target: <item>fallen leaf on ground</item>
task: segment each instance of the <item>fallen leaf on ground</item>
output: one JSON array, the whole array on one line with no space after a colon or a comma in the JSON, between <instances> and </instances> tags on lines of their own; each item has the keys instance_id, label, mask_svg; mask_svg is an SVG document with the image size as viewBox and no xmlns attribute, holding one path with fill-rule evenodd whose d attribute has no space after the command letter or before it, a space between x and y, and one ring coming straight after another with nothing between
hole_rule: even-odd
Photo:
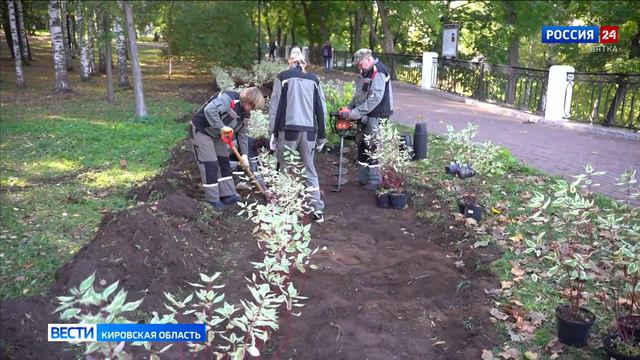
<instances>
[{"instance_id":1,"label":"fallen leaf on ground","mask_svg":"<svg viewBox=\"0 0 640 360\"><path fill-rule=\"evenodd\" d=\"M521 242L523 239L523 235L519 232L518 231L515 235L509 238L511 240L514 242Z\"/></svg>"},{"instance_id":2,"label":"fallen leaf on ground","mask_svg":"<svg viewBox=\"0 0 640 360\"><path fill-rule=\"evenodd\" d=\"M538 358L538 354L530 351L526 351L524 354L524 358L528 360L537 360Z\"/></svg>"},{"instance_id":3,"label":"fallen leaf on ground","mask_svg":"<svg viewBox=\"0 0 640 360\"><path fill-rule=\"evenodd\" d=\"M511 271L511 274L517 277L522 277L525 273L526 272L517 266L515 264Z\"/></svg>"},{"instance_id":4,"label":"fallen leaf on ground","mask_svg":"<svg viewBox=\"0 0 640 360\"><path fill-rule=\"evenodd\" d=\"M482 351L481 360L494 360L494 356L492 351L484 349Z\"/></svg>"},{"instance_id":5,"label":"fallen leaf on ground","mask_svg":"<svg viewBox=\"0 0 640 360\"><path fill-rule=\"evenodd\" d=\"M120 159L120 167L124 169L127 168L128 163L127 162L125 159Z\"/></svg>"},{"instance_id":6,"label":"fallen leaf on ground","mask_svg":"<svg viewBox=\"0 0 640 360\"><path fill-rule=\"evenodd\" d=\"M508 319L508 315L507 315L498 309L494 308L493 307L490 311L490 315L494 317L499 320L504 320Z\"/></svg>"},{"instance_id":7,"label":"fallen leaf on ground","mask_svg":"<svg viewBox=\"0 0 640 360\"><path fill-rule=\"evenodd\" d=\"M440 346L446 344L446 341L439 341L435 342L432 346Z\"/></svg>"},{"instance_id":8,"label":"fallen leaf on ground","mask_svg":"<svg viewBox=\"0 0 640 360\"><path fill-rule=\"evenodd\" d=\"M513 283L512 281L501 281L501 289L508 289L512 287Z\"/></svg>"},{"instance_id":9,"label":"fallen leaf on ground","mask_svg":"<svg viewBox=\"0 0 640 360\"><path fill-rule=\"evenodd\" d=\"M510 348L500 353L499 356L500 356L505 359L516 359L518 358L520 354L519 350L518 350L514 348Z\"/></svg>"},{"instance_id":10,"label":"fallen leaf on ground","mask_svg":"<svg viewBox=\"0 0 640 360\"><path fill-rule=\"evenodd\" d=\"M546 318L545 315L539 312L534 311L530 311L529 313L529 317L531 321L532 325L536 326L540 326Z\"/></svg>"}]
</instances>

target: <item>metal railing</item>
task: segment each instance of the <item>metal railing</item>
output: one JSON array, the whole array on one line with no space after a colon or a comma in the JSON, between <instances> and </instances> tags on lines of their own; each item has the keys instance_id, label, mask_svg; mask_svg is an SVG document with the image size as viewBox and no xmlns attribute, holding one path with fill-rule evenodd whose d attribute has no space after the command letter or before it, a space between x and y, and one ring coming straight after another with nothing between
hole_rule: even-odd
<instances>
[{"instance_id":1,"label":"metal railing","mask_svg":"<svg viewBox=\"0 0 640 360\"><path fill-rule=\"evenodd\" d=\"M574 72L567 74L568 85L565 91L565 109L569 108L569 113L565 114L568 119L581 122L586 122L609 126L640 130L640 74L625 74L591 73ZM571 103L567 106L568 99L571 98ZM571 91L571 97L569 97L569 91Z\"/></svg>"},{"instance_id":2,"label":"metal railing","mask_svg":"<svg viewBox=\"0 0 640 360\"><path fill-rule=\"evenodd\" d=\"M482 62L474 62L459 60L438 58L438 76L434 86L441 90L479 99L543 115L546 104L545 96L548 78L548 71L502 65L494 65Z\"/></svg>"},{"instance_id":3,"label":"metal railing","mask_svg":"<svg viewBox=\"0 0 640 360\"><path fill-rule=\"evenodd\" d=\"M431 77L433 88L541 115L545 112L549 71L511 66L442 58L434 59L433 73ZM571 97L571 104L565 104L565 109L570 109L565 118L575 121L595 123L603 125L640 130L640 74L619 74L574 72L567 75L568 85L565 91L565 102ZM392 79L420 85L422 76L422 56L401 54L374 53L389 69ZM359 69L352 65L353 55L350 51L337 51L333 53L333 67L342 71L355 72ZM570 90L573 97L566 96Z\"/></svg>"},{"instance_id":4,"label":"metal railing","mask_svg":"<svg viewBox=\"0 0 640 360\"><path fill-rule=\"evenodd\" d=\"M388 67L392 80L399 80L419 85L421 81L422 73L422 56L401 54L376 53L372 54L381 61ZM334 69L350 72L354 72L358 71L357 67L352 65L353 55L350 51L338 51L334 50L332 60Z\"/></svg>"}]
</instances>

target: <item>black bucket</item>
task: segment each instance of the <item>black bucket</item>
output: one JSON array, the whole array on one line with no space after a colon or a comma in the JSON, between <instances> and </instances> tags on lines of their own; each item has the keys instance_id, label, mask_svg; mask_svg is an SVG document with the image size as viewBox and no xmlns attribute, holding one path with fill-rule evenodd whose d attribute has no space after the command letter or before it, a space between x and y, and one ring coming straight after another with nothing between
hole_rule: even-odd
<instances>
[{"instance_id":1,"label":"black bucket","mask_svg":"<svg viewBox=\"0 0 640 360\"><path fill-rule=\"evenodd\" d=\"M619 339L620 336L616 334L617 335L612 335L604 338L603 343L603 348L607 355L607 359L624 360L640 360L640 355L624 355L619 352L616 345L614 341ZM640 342L637 339L633 339L633 344L628 344L631 345L640 346Z\"/></svg>"},{"instance_id":2,"label":"black bucket","mask_svg":"<svg viewBox=\"0 0 640 360\"><path fill-rule=\"evenodd\" d=\"M389 208L391 205L390 199L390 195L389 193L385 193L383 194L376 194L376 204L378 208Z\"/></svg>"},{"instance_id":3,"label":"black bucket","mask_svg":"<svg viewBox=\"0 0 640 360\"><path fill-rule=\"evenodd\" d=\"M595 315L585 308L580 308L579 312L583 314L586 320L582 321L571 319L566 319L562 318L562 314L568 311L569 305L561 305L556 308L557 334L558 339L564 344L576 347L583 347L587 345L591 328L595 321Z\"/></svg>"},{"instance_id":4,"label":"black bucket","mask_svg":"<svg viewBox=\"0 0 640 360\"><path fill-rule=\"evenodd\" d=\"M478 222L482 219L483 207L479 205L471 203L469 203L464 205L464 217L467 218L472 218Z\"/></svg>"},{"instance_id":5,"label":"black bucket","mask_svg":"<svg viewBox=\"0 0 640 360\"><path fill-rule=\"evenodd\" d=\"M407 194L391 194L390 196L391 206L392 208L397 209L403 209L407 204L408 197Z\"/></svg>"},{"instance_id":6,"label":"black bucket","mask_svg":"<svg viewBox=\"0 0 640 360\"><path fill-rule=\"evenodd\" d=\"M427 134L427 123L417 123L415 126L413 144L413 148L414 152L413 159L418 160L425 159L427 156L427 148L428 144L427 143L428 139Z\"/></svg>"}]
</instances>

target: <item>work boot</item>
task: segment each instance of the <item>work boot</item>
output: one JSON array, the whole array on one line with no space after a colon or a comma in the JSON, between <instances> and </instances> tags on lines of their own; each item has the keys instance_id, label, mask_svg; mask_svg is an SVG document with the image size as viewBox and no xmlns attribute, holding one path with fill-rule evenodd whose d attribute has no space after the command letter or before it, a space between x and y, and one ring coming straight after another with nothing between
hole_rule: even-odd
<instances>
[{"instance_id":1,"label":"work boot","mask_svg":"<svg viewBox=\"0 0 640 360\"><path fill-rule=\"evenodd\" d=\"M313 220L314 222L319 223L323 223L324 221L324 217L322 212L312 213Z\"/></svg>"},{"instance_id":2,"label":"work boot","mask_svg":"<svg viewBox=\"0 0 640 360\"><path fill-rule=\"evenodd\" d=\"M226 204L220 201L216 201L218 202L209 202L214 208L218 210L222 210L226 208L227 206Z\"/></svg>"},{"instance_id":3,"label":"work boot","mask_svg":"<svg viewBox=\"0 0 640 360\"><path fill-rule=\"evenodd\" d=\"M221 197L221 201L226 205L231 205L237 203L237 202L242 200L239 196L235 195L230 195L232 196L227 196Z\"/></svg>"}]
</instances>

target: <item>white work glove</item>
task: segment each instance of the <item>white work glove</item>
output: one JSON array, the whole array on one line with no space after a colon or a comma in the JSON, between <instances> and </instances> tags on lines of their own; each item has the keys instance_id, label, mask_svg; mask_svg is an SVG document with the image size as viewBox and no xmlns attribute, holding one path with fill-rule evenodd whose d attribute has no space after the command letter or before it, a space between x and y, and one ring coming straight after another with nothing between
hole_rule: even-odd
<instances>
[{"instance_id":1,"label":"white work glove","mask_svg":"<svg viewBox=\"0 0 640 360\"><path fill-rule=\"evenodd\" d=\"M269 146L271 151L275 151L276 149L276 141L275 136L276 135L272 134L271 135Z\"/></svg>"},{"instance_id":2,"label":"white work glove","mask_svg":"<svg viewBox=\"0 0 640 360\"><path fill-rule=\"evenodd\" d=\"M249 165L249 162L248 155L244 154L242 155L241 156L243 165L244 164Z\"/></svg>"},{"instance_id":3,"label":"white work glove","mask_svg":"<svg viewBox=\"0 0 640 360\"><path fill-rule=\"evenodd\" d=\"M352 120L356 120L361 118L362 116L359 111L355 108L349 112L349 119Z\"/></svg>"},{"instance_id":4,"label":"white work glove","mask_svg":"<svg viewBox=\"0 0 640 360\"><path fill-rule=\"evenodd\" d=\"M315 146L316 152L321 152L325 145L327 141L326 139L317 139L316 142L316 148Z\"/></svg>"}]
</instances>

